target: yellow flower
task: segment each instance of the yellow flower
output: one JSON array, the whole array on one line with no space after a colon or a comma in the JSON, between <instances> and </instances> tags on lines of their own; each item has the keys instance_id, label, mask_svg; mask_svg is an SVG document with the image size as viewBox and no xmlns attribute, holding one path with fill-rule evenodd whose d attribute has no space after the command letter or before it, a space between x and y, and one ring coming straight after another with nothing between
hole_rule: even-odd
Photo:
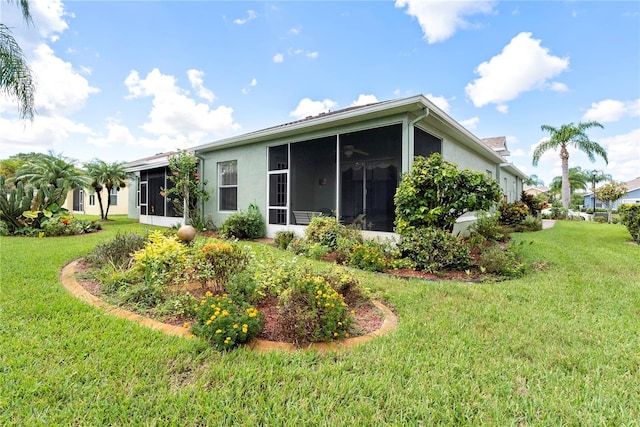
<instances>
[{"instance_id":1,"label":"yellow flower","mask_svg":"<svg viewBox=\"0 0 640 427\"><path fill-rule=\"evenodd\" d=\"M220 329L218 329L214 332L217 334L223 333L222 332L222 330Z\"/></svg>"},{"instance_id":2,"label":"yellow flower","mask_svg":"<svg viewBox=\"0 0 640 427\"><path fill-rule=\"evenodd\" d=\"M342 326L344 324L342 322L338 322L338 326Z\"/></svg>"},{"instance_id":3,"label":"yellow flower","mask_svg":"<svg viewBox=\"0 0 640 427\"><path fill-rule=\"evenodd\" d=\"M345 333L345 337L349 337L351 335L349 333Z\"/></svg>"},{"instance_id":4,"label":"yellow flower","mask_svg":"<svg viewBox=\"0 0 640 427\"><path fill-rule=\"evenodd\" d=\"M212 322L213 321L209 319L208 321L207 319L206 325L209 326Z\"/></svg>"},{"instance_id":5,"label":"yellow flower","mask_svg":"<svg viewBox=\"0 0 640 427\"><path fill-rule=\"evenodd\" d=\"M185 322L183 325L183 328L188 328L190 327L190 323L189 322Z\"/></svg>"},{"instance_id":6,"label":"yellow flower","mask_svg":"<svg viewBox=\"0 0 640 427\"><path fill-rule=\"evenodd\" d=\"M333 334L334 337L337 337L338 335L337 331L336 333L335 331Z\"/></svg>"},{"instance_id":7,"label":"yellow flower","mask_svg":"<svg viewBox=\"0 0 640 427\"><path fill-rule=\"evenodd\" d=\"M236 329L238 328L238 324L233 324L233 328Z\"/></svg>"}]
</instances>

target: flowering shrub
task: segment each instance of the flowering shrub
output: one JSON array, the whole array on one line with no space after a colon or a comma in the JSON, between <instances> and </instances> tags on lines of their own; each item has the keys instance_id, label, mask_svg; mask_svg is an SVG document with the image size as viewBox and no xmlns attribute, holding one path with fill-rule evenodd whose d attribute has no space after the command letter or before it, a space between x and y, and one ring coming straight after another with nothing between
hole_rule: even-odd
<instances>
[{"instance_id":1,"label":"flowering shrub","mask_svg":"<svg viewBox=\"0 0 640 427\"><path fill-rule=\"evenodd\" d=\"M307 272L293 277L288 288L279 297L279 309L282 320L279 325L282 334L297 345L314 342L324 342L336 339L349 337L349 328L352 322L352 313L343 298L330 284L325 277Z\"/></svg>"},{"instance_id":2,"label":"flowering shrub","mask_svg":"<svg viewBox=\"0 0 640 427\"><path fill-rule=\"evenodd\" d=\"M257 263L254 275L255 280L257 285L256 292L260 297L276 297L282 293L288 287L292 277L301 269L301 265L296 258L276 262L275 259L266 258L263 262Z\"/></svg>"},{"instance_id":3,"label":"flowering shrub","mask_svg":"<svg viewBox=\"0 0 640 427\"><path fill-rule=\"evenodd\" d=\"M247 239L255 239L264 237L266 233L265 225L265 221L256 204L250 204L248 208L247 212L237 212L229 216L223 223L220 229L221 234L228 238Z\"/></svg>"},{"instance_id":4,"label":"flowering shrub","mask_svg":"<svg viewBox=\"0 0 640 427\"><path fill-rule=\"evenodd\" d=\"M183 274L187 259L187 247L180 243L175 236L167 236L159 231L152 231L148 237L148 241L143 249L136 251L133 255L134 261L133 268L143 271L145 276L154 275L161 276L167 281L174 280Z\"/></svg>"},{"instance_id":5,"label":"flowering shrub","mask_svg":"<svg viewBox=\"0 0 640 427\"><path fill-rule=\"evenodd\" d=\"M521 224L529 214L529 209L526 204L521 201L517 201L512 203L503 203L498 206L499 216L499 224L511 226Z\"/></svg>"},{"instance_id":6,"label":"flowering shrub","mask_svg":"<svg viewBox=\"0 0 640 427\"><path fill-rule=\"evenodd\" d=\"M354 267L368 271L384 272L386 268L386 261L384 249L377 241L368 240L360 244L355 245L352 249L350 256L349 264Z\"/></svg>"},{"instance_id":7,"label":"flowering shrub","mask_svg":"<svg viewBox=\"0 0 640 427\"><path fill-rule=\"evenodd\" d=\"M231 299L227 294L217 295L207 292L196 309L195 323L191 326L191 331L196 335L211 342L217 348L221 350L230 349L238 345L248 342L259 334L263 326L262 314L254 307L238 303Z\"/></svg>"},{"instance_id":8,"label":"flowering shrub","mask_svg":"<svg viewBox=\"0 0 640 427\"><path fill-rule=\"evenodd\" d=\"M234 243L214 240L210 240L195 254L194 267L195 276L205 289L210 281L212 282L215 288L221 290L231 277L246 268L250 260L249 254L241 247Z\"/></svg>"}]
</instances>

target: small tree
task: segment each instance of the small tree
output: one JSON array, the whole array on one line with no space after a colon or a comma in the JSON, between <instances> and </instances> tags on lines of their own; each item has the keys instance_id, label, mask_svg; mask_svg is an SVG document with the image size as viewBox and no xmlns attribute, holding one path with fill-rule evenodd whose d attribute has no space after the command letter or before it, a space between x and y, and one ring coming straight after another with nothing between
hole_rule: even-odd
<instances>
[{"instance_id":1,"label":"small tree","mask_svg":"<svg viewBox=\"0 0 640 427\"><path fill-rule=\"evenodd\" d=\"M208 182L202 181L198 171L198 159L186 150L182 150L177 153L169 157L169 167L171 174L167 177L171 184L168 189L163 189L163 195L169 199L173 204L176 211L183 216L183 220L185 224L189 223L194 226L201 223L200 212L197 205L197 201L205 201L209 199L209 194L204 188Z\"/></svg>"},{"instance_id":2,"label":"small tree","mask_svg":"<svg viewBox=\"0 0 640 427\"><path fill-rule=\"evenodd\" d=\"M422 227L430 227L437 228L451 232L457 219L466 212L488 210L502 197L502 191L498 183L484 174L466 169L460 172L454 164L444 161L441 155L436 153L427 158L420 156L416 157L410 173L404 175L394 197L396 218L395 223L397 234L403 234Z\"/></svg>"},{"instance_id":3,"label":"small tree","mask_svg":"<svg viewBox=\"0 0 640 427\"><path fill-rule=\"evenodd\" d=\"M611 223L612 217L613 202L623 197L628 191L626 187L623 183L619 183L612 180L608 183L604 184L595 191L597 199L601 200L603 202L607 203L608 209L608 223Z\"/></svg>"}]
</instances>

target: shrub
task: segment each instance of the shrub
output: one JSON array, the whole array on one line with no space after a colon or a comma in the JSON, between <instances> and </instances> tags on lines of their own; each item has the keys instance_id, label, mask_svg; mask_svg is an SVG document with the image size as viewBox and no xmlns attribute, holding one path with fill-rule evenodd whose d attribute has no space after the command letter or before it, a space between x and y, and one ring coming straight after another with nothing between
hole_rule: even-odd
<instances>
[{"instance_id":1,"label":"shrub","mask_svg":"<svg viewBox=\"0 0 640 427\"><path fill-rule=\"evenodd\" d=\"M148 239L143 249L136 251L133 255L134 260L133 265L134 269L142 271L146 278L153 277L154 284L157 280L164 280L165 283L176 280L184 274L187 258L187 247L178 241L175 235L167 236L159 231L154 231L149 234Z\"/></svg>"},{"instance_id":2,"label":"shrub","mask_svg":"<svg viewBox=\"0 0 640 427\"><path fill-rule=\"evenodd\" d=\"M329 283L325 277L307 272L293 277L289 287L279 296L279 313L282 320L279 324L281 334L289 340L298 345L314 342L324 342L349 336L349 328L352 322L352 315L343 297Z\"/></svg>"},{"instance_id":3,"label":"shrub","mask_svg":"<svg viewBox=\"0 0 640 427\"><path fill-rule=\"evenodd\" d=\"M349 264L354 267L368 271L381 272L386 270L386 260L383 245L373 240L367 240L364 242L356 245L352 248L349 261Z\"/></svg>"},{"instance_id":4,"label":"shrub","mask_svg":"<svg viewBox=\"0 0 640 427\"><path fill-rule=\"evenodd\" d=\"M295 258L283 261L277 261L272 258L266 258L261 262L257 262L255 270L254 277L256 284L256 293L263 297L277 297L288 287L290 282L297 272L302 270L306 270L306 265L303 265Z\"/></svg>"},{"instance_id":5,"label":"shrub","mask_svg":"<svg viewBox=\"0 0 640 427\"><path fill-rule=\"evenodd\" d=\"M518 232L531 232L538 231L542 230L542 219L529 215L527 215L523 221L518 225L514 227L514 230Z\"/></svg>"},{"instance_id":6,"label":"shrub","mask_svg":"<svg viewBox=\"0 0 640 427\"><path fill-rule=\"evenodd\" d=\"M631 236L633 241L640 244L640 204L623 204L618 209L621 216L621 222L625 225Z\"/></svg>"},{"instance_id":7,"label":"shrub","mask_svg":"<svg viewBox=\"0 0 640 427\"><path fill-rule=\"evenodd\" d=\"M121 268L112 262L108 263L94 273L93 277L101 283L103 292L107 294L114 294L124 287L130 286L140 279L133 271Z\"/></svg>"},{"instance_id":8,"label":"shrub","mask_svg":"<svg viewBox=\"0 0 640 427\"><path fill-rule=\"evenodd\" d=\"M211 281L213 285L213 289L224 290L224 286L232 276L245 269L250 260L249 253L240 246L240 245L228 242L213 240L209 240L204 244L200 250L196 252L193 262L194 275L201 284L203 288L207 288Z\"/></svg>"},{"instance_id":9,"label":"shrub","mask_svg":"<svg viewBox=\"0 0 640 427\"><path fill-rule=\"evenodd\" d=\"M520 277L526 273L526 266L521 262L514 246L510 244L503 247L499 245L494 245L484 248L479 257L478 262L478 266L487 273L496 274L502 276L513 278Z\"/></svg>"},{"instance_id":10,"label":"shrub","mask_svg":"<svg viewBox=\"0 0 640 427\"><path fill-rule=\"evenodd\" d=\"M2 220L0 220L0 236L8 236L9 234L9 228L6 222Z\"/></svg>"},{"instance_id":11,"label":"shrub","mask_svg":"<svg viewBox=\"0 0 640 427\"><path fill-rule=\"evenodd\" d=\"M263 315L252 306L235 301L226 294L216 295L207 292L196 309L196 318L191 330L195 335L209 341L219 350L226 350L250 341L261 332L263 325Z\"/></svg>"},{"instance_id":12,"label":"shrub","mask_svg":"<svg viewBox=\"0 0 640 427\"><path fill-rule=\"evenodd\" d=\"M435 272L442 269L464 269L468 267L471 259L468 247L457 237L446 231L435 228L418 228L402 236L398 246L401 252L402 256L408 258L414 262L417 269L429 272Z\"/></svg>"},{"instance_id":13,"label":"shrub","mask_svg":"<svg viewBox=\"0 0 640 427\"><path fill-rule=\"evenodd\" d=\"M533 195L527 193L523 191L521 194L521 198L520 201L524 203L529 209L529 213L533 216L537 216L538 214L543 208L544 203L540 199Z\"/></svg>"},{"instance_id":14,"label":"shrub","mask_svg":"<svg viewBox=\"0 0 640 427\"><path fill-rule=\"evenodd\" d=\"M505 241L508 237L507 231L499 222L497 216L492 216L480 213L478 216L477 221L468 228L471 236L479 235L480 236L487 240L495 242Z\"/></svg>"},{"instance_id":15,"label":"shrub","mask_svg":"<svg viewBox=\"0 0 640 427\"><path fill-rule=\"evenodd\" d=\"M134 233L124 233L118 232L112 240L97 245L90 254L85 257L85 260L93 267L99 268L111 264L119 268L127 268L131 262L133 253L143 248L145 243L144 236Z\"/></svg>"},{"instance_id":16,"label":"shrub","mask_svg":"<svg viewBox=\"0 0 640 427\"><path fill-rule=\"evenodd\" d=\"M370 301L370 297L369 290L363 287L357 278L350 273L343 267L332 265L328 269L321 272L320 275L322 275L335 291L342 295L348 306L355 307L363 303Z\"/></svg>"},{"instance_id":17,"label":"shrub","mask_svg":"<svg viewBox=\"0 0 640 427\"><path fill-rule=\"evenodd\" d=\"M457 219L466 212L486 210L490 209L502 195L502 191L498 183L484 174L466 169L458 172L457 166L449 162L444 161L441 154L433 154L428 159L421 156L415 157L410 173L404 175L394 197L395 207L395 220L396 232L401 235L416 228L438 228L444 230L452 231Z\"/></svg>"},{"instance_id":18,"label":"shrub","mask_svg":"<svg viewBox=\"0 0 640 427\"><path fill-rule=\"evenodd\" d=\"M311 244L316 243L326 247L331 251L338 249L338 238L347 234L346 227L342 226L335 217L329 216L319 216L313 218L310 222L305 231L306 242Z\"/></svg>"},{"instance_id":19,"label":"shrub","mask_svg":"<svg viewBox=\"0 0 640 427\"><path fill-rule=\"evenodd\" d=\"M256 204L250 204L247 212L238 212L229 216L223 223L220 229L222 235L228 238L247 239L255 239L264 237L266 233L265 222Z\"/></svg>"},{"instance_id":20,"label":"shrub","mask_svg":"<svg viewBox=\"0 0 640 427\"><path fill-rule=\"evenodd\" d=\"M290 231L277 231L274 240L274 246L282 250L286 250L289 245L295 238L294 232Z\"/></svg>"},{"instance_id":21,"label":"shrub","mask_svg":"<svg viewBox=\"0 0 640 427\"><path fill-rule=\"evenodd\" d=\"M521 224L525 219L529 213L529 209L526 204L520 201L517 201L512 203L501 203L498 208L499 214L499 223L503 225L511 226Z\"/></svg>"}]
</instances>

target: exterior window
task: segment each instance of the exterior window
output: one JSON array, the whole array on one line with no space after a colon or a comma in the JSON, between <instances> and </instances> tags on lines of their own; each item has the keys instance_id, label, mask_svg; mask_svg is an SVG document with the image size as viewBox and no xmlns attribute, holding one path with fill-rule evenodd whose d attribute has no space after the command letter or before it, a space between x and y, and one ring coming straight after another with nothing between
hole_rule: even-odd
<instances>
[{"instance_id":1,"label":"exterior window","mask_svg":"<svg viewBox=\"0 0 640 427\"><path fill-rule=\"evenodd\" d=\"M492 171L488 170L486 170L486 174L488 178L492 178Z\"/></svg>"},{"instance_id":2,"label":"exterior window","mask_svg":"<svg viewBox=\"0 0 640 427\"><path fill-rule=\"evenodd\" d=\"M268 196L268 224L287 225L288 187L289 145L285 145L270 147L268 152L269 158L269 162L268 181L269 185Z\"/></svg>"},{"instance_id":3,"label":"exterior window","mask_svg":"<svg viewBox=\"0 0 640 427\"><path fill-rule=\"evenodd\" d=\"M91 206L95 206L95 194L90 194L89 197L89 205Z\"/></svg>"},{"instance_id":4,"label":"exterior window","mask_svg":"<svg viewBox=\"0 0 640 427\"><path fill-rule=\"evenodd\" d=\"M442 153L442 140L439 138L429 133L424 131L420 128L414 127L414 156L419 156L428 157L432 154L437 153Z\"/></svg>"},{"instance_id":5,"label":"exterior window","mask_svg":"<svg viewBox=\"0 0 640 427\"><path fill-rule=\"evenodd\" d=\"M118 201L118 191L116 187L112 188L110 193L109 196L109 203L111 206L116 205L117 205Z\"/></svg>"},{"instance_id":6,"label":"exterior window","mask_svg":"<svg viewBox=\"0 0 640 427\"><path fill-rule=\"evenodd\" d=\"M237 161L231 161L218 163L219 203L219 211L237 211Z\"/></svg>"}]
</instances>

